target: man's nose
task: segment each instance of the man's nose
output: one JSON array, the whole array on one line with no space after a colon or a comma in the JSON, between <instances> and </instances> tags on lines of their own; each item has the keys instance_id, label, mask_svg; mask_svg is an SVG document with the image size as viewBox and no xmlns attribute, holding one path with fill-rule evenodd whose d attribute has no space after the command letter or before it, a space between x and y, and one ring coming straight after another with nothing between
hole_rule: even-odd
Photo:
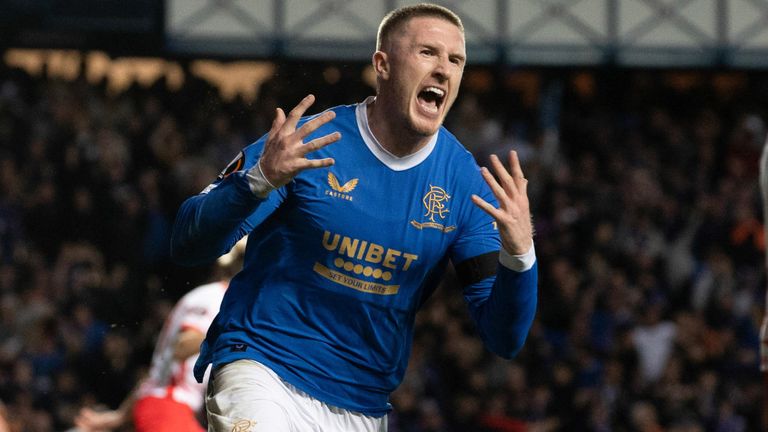
<instances>
[{"instance_id":1,"label":"man's nose","mask_svg":"<svg viewBox=\"0 0 768 432\"><path fill-rule=\"evenodd\" d=\"M433 71L433 76L442 82L448 80L450 77L450 68L449 66L450 62L447 57L440 57Z\"/></svg>"}]
</instances>

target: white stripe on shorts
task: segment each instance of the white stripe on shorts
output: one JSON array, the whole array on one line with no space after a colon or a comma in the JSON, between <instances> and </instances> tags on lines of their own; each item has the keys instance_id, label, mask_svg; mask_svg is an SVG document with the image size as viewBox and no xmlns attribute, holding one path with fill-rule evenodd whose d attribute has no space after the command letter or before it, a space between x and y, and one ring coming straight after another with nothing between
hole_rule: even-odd
<instances>
[{"instance_id":1,"label":"white stripe on shorts","mask_svg":"<svg viewBox=\"0 0 768 432\"><path fill-rule=\"evenodd\" d=\"M329 405L310 396L279 378L271 369L258 362L250 360L238 360L216 369L209 381L206 399L206 407L209 432L387 432L387 416L377 418Z\"/></svg>"}]
</instances>

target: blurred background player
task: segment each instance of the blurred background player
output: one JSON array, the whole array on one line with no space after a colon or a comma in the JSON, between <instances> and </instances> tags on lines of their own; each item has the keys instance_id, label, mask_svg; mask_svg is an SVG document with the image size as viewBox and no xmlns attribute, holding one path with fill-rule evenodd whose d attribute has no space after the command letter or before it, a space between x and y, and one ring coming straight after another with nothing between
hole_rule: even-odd
<instances>
[{"instance_id":1,"label":"blurred background player","mask_svg":"<svg viewBox=\"0 0 768 432\"><path fill-rule=\"evenodd\" d=\"M217 262L215 282L196 287L179 300L166 320L158 338L154 352L149 373L124 400L120 407L114 410L101 411L88 407L83 408L75 420L76 425L82 432L97 432L117 429L132 420L136 432L153 432L204 431L198 417L202 407L205 384L197 383L192 374L192 369L198 356L200 345L210 324L216 315L230 279L241 268L246 238L235 245L229 253L219 258Z\"/></svg>"}]
</instances>

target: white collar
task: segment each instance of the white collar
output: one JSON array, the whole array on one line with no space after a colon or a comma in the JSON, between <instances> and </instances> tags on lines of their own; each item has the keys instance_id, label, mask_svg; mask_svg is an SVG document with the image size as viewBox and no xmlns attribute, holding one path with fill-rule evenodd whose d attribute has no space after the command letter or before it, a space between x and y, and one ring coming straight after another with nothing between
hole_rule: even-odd
<instances>
[{"instance_id":1,"label":"white collar","mask_svg":"<svg viewBox=\"0 0 768 432\"><path fill-rule=\"evenodd\" d=\"M369 126L367 114L367 105L371 103L375 100L375 96L370 96L356 106L356 118L359 131L366 145L374 155L378 159L386 166L395 171L403 171L416 166L425 160L432 152L436 144L439 131L433 135L425 146L414 153L401 157L397 157L385 149L376 138L371 131Z\"/></svg>"}]
</instances>

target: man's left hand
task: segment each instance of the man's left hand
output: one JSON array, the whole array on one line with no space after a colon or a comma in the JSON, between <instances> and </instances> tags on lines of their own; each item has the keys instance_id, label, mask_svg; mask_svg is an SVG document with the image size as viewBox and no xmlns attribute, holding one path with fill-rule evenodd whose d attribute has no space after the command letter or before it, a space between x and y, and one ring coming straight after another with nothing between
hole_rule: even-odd
<instances>
[{"instance_id":1,"label":"man's left hand","mask_svg":"<svg viewBox=\"0 0 768 432\"><path fill-rule=\"evenodd\" d=\"M509 152L509 171L505 168L499 158L495 155L491 155L491 164L498 178L495 178L487 168L481 168L481 174L490 187L499 204L498 209L476 195L472 195L472 201L483 210L496 220L503 248L511 255L522 255L528 252L533 244L533 229L527 193L528 180L524 177L517 154L514 150Z\"/></svg>"}]
</instances>

